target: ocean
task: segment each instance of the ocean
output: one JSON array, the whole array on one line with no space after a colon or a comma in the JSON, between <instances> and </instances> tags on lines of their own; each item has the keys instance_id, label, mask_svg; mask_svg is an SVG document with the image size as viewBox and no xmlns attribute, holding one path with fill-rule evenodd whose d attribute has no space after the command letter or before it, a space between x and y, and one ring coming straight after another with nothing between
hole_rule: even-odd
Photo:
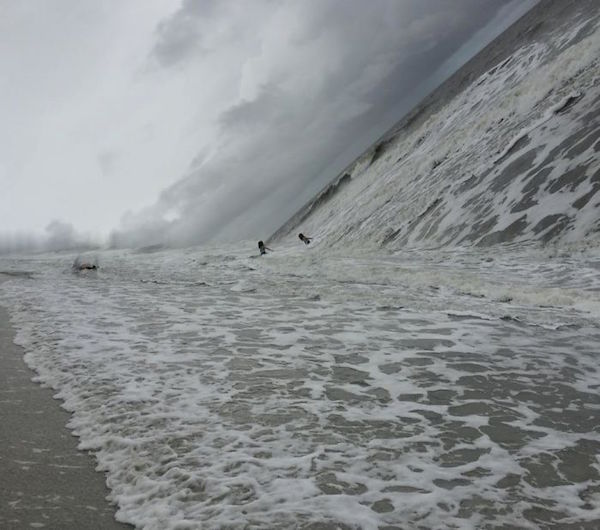
<instances>
[{"instance_id":1,"label":"ocean","mask_svg":"<svg viewBox=\"0 0 600 530\"><path fill-rule=\"evenodd\" d=\"M543 2L453 77L272 236L266 244L274 250L260 258L254 241L179 249L102 250L82 256L98 264L99 269L73 272L74 252L0 257L0 270L12 274L0 287L0 303L8 308L17 338L39 383L50 386L72 416L68 426L80 439L79 449L92 452L118 506L117 519L148 529L423 529L598 528L600 524L600 252L599 177L600 123L600 5L594 2ZM296 239L300 231L314 238L309 246Z\"/></svg>"},{"instance_id":2,"label":"ocean","mask_svg":"<svg viewBox=\"0 0 600 530\"><path fill-rule=\"evenodd\" d=\"M51 386L73 416L68 426L80 439L80 449L94 452L119 508L118 518L145 528L509 528L567 527L600 520L600 435L600 375L597 362L600 339L600 253L557 255L535 250L414 251L397 254L341 254L314 243L280 246L263 258L256 258L253 244L155 252L105 251L96 256L100 269L76 274L69 269L73 256L57 254L3 262L5 270L27 270L30 274L2 284L2 301L10 310L17 337L39 382Z\"/></svg>"}]
</instances>

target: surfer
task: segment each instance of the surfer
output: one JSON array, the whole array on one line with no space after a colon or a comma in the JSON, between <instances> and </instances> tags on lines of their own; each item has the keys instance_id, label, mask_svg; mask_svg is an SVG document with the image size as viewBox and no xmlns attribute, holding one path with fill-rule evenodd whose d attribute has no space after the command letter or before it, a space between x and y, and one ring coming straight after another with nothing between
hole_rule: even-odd
<instances>
[{"instance_id":1,"label":"surfer","mask_svg":"<svg viewBox=\"0 0 600 530\"><path fill-rule=\"evenodd\" d=\"M307 245L309 244L312 239L312 238L306 236L302 233L299 233L298 235L299 239L305 243Z\"/></svg>"},{"instance_id":2,"label":"surfer","mask_svg":"<svg viewBox=\"0 0 600 530\"><path fill-rule=\"evenodd\" d=\"M267 248L262 240L258 242L258 246L260 253L260 255L263 255L267 253L267 250L271 251L273 250L268 247Z\"/></svg>"}]
</instances>

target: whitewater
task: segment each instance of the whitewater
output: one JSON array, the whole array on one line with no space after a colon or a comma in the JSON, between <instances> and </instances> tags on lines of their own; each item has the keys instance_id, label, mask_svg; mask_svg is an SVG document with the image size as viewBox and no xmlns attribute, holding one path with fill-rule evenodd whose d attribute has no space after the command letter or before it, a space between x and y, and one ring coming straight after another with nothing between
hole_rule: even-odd
<instances>
[{"instance_id":1,"label":"whitewater","mask_svg":"<svg viewBox=\"0 0 600 530\"><path fill-rule=\"evenodd\" d=\"M70 269L71 255L48 255L27 259L27 275L2 284L3 297L18 331L16 342L27 350L26 361L73 414L68 426L80 439L80 449L93 452L119 507L117 518L146 528L394 528L409 524L424 528L537 527L600 520L599 426L600 404L597 347L600 342L600 255L540 255L536 252L408 252L397 255L343 255L326 250L318 242L312 247L281 246L265 257L255 258L250 246L145 252L115 251L98 254L100 270L74 274ZM10 270L23 270L23 259L3 264Z\"/></svg>"},{"instance_id":2,"label":"whitewater","mask_svg":"<svg viewBox=\"0 0 600 530\"><path fill-rule=\"evenodd\" d=\"M68 426L79 439L79 449L93 453L118 508L116 519L147 529L268 529L597 528L600 524L600 247L599 243L600 135L600 12L597 2L542 2L448 81L286 223L266 242L274 251L259 257L255 240L178 249L155 246L138 249L0 257L0 303L6 307L36 381L55 390L55 396L72 415ZM77 257L99 264L97 270L72 271ZM296 236L301 231L315 239L306 246Z\"/></svg>"}]
</instances>

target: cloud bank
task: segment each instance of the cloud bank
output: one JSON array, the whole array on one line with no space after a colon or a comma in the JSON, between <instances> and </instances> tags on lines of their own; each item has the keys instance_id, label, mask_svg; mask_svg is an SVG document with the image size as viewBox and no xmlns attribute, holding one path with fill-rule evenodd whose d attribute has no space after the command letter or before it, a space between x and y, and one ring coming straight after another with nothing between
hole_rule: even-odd
<instances>
[{"instance_id":1,"label":"cloud bank","mask_svg":"<svg viewBox=\"0 0 600 530\"><path fill-rule=\"evenodd\" d=\"M107 241L114 246L185 245L214 240L264 239L464 60L534 4L536 0L306 0L256 0L252 2L185 0L178 4L157 0L105 3L59 0L55 3L7 3L0 24L0 70L10 82L0 83L0 200L0 239L20 248L25 240L61 240L45 230L51 218L73 227L74 240Z\"/></svg>"},{"instance_id":2,"label":"cloud bank","mask_svg":"<svg viewBox=\"0 0 600 530\"><path fill-rule=\"evenodd\" d=\"M7 254L15 254L29 252L78 251L90 250L99 248L99 242L92 236L77 232L73 225L59 220L53 220L46 227L43 234L34 234L30 232L18 232L10 234L4 233L0 233L0 255Z\"/></svg>"},{"instance_id":3,"label":"cloud bank","mask_svg":"<svg viewBox=\"0 0 600 530\"><path fill-rule=\"evenodd\" d=\"M217 239L262 239L285 221L296 209L407 111L423 94L414 93L450 55L510 3L487 0L374 1L344 0L254 3L250 17L245 3L197 2L186 0L178 11L158 25L152 56L159 68L199 75L206 60L232 69L230 77L235 78L236 92L225 102L215 119L214 138L209 150L200 154L185 176L162 192L155 205L125 219L121 230L113 234L114 245L136 245L163 242L179 246Z\"/></svg>"}]
</instances>

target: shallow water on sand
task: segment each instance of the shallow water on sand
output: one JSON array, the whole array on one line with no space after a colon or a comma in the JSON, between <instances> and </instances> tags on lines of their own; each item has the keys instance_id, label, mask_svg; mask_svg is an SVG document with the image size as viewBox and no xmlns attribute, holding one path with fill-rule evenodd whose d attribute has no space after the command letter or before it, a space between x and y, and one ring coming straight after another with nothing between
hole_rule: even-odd
<instances>
[{"instance_id":1,"label":"shallow water on sand","mask_svg":"<svg viewBox=\"0 0 600 530\"><path fill-rule=\"evenodd\" d=\"M118 518L148 528L487 528L592 527L600 522L600 408L598 363L600 290L600 258L591 252L565 255L523 250L500 253L412 252L399 255L339 255L315 247L282 249L261 259L228 247L150 253L100 252L100 270L74 274L69 269L74 256L58 255L0 261L0 270L32 272L29 276L13 276L0 287L0 302L9 308L28 362L38 372L40 381L52 386L73 415L69 425L80 438L80 448L94 451L119 507Z\"/></svg>"}]
</instances>

